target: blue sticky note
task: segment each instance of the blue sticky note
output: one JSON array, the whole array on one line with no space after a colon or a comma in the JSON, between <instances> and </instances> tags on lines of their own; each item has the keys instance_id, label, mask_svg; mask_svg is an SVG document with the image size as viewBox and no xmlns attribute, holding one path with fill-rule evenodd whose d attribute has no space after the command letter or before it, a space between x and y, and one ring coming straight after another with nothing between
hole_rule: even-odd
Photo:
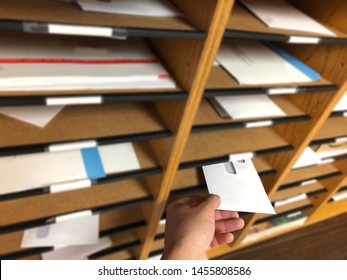
<instances>
[{"instance_id":1,"label":"blue sticky note","mask_svg":"<svg viewBox=\"0 0 347 280\"><path fill-rule=\"evenodd\" d=\"M99 148L94 147L92 148L87 148L81 149L82 159L83 157L84 164L88 178L91 179L95 179L102 178L106 176L105 172L100 155L98 149Z\"/></svg>"}]
</instances>

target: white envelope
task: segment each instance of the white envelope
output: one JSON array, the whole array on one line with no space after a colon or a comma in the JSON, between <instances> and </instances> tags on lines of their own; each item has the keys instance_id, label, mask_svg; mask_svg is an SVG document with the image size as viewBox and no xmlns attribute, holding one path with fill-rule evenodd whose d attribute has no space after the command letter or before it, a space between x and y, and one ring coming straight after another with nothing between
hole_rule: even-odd
<instances>
[{"instance_id":1,"label":"white envelope","mask_svg":"<svg viewBox=\"0 0 347 280\"><path fill-rule=\"evenodd\" d=\"M103 250L112 246L112 242L110 238L109 237L106 237L99 239L97 244L87 245L83 245L63 247L50 252L44 253L42 255L42 259L45 260L79 260L86 259L88 256L97 252Z\"/></svg>"},{"instance_id":2,"label":"white envelope","mask_svg":"<svg viewBox=\"0 0 347 280\"><path fill-rule=\"evenodd\" d=\"M308 67L292 57L277 49L277 51L282 54L280 55L262 43L261 42L251 41L228 40L228 41L222 43L216 59L240 84L245 85L280 84L278 83L309 82L320 78L318 74ZM300 67L293 65L298 65L299 63Z\"/></svg>"},{"instance_id":3,"label":"white envelope","mask_svg":"<svg viewBox=\"0 0 347 280\"><path fill-rule=\"evenodd\" d=\"M165 0L113 0L105 2L94 0L77 0L77 2L81 7L85 11L90 11L107 13L122 14L131 15L154 16L169 17L182 16L182 13L177 10L169 1Z\"/></svg>"},{"instance_id":4,"label":"white envelope","mask_svg":"<svg viewBox=\"0 0 347 280\"><path fill-rule=\"evenodd\" d=\"M225 210L272 214L276 214L267 195L257 172L251 160L249 158L244 160L235 160L235 161L203 166L203 171L207 185L210 194L218 194L221 198L221 204L218 209Z\"/></svg>"},{"instance_id":5,"label":"white envelope","mask_svg":"<svg viewBox=\"0 0 347 280\"><path fill-rule=\"evenodd\" d=\"M345 93L339 101L333 110L334 112L337 111L347 111L347 92L345 92Z\"/></svg>"},{"instance_id":6,"label":"white envelope","mask_svg":"<svg viewBox=\"0 0 347 280\"><path fill-rule=\"evenodd\" d=\"M269 27L290 30L295 30L300 31L309 32L331 36L336 36L333 32L296 8L283 0L240 0L244 5Z\"/></svg>"},{"instance_id":7,"label":"white envelope","mask_svg":"<svg viewBox=\"0 0 347 280\"><path fill-rule=\"evenodd\" d=\"M92 216L81 217L65 221L58 222L53 224L30 229L24 231L21 247L41 247L58 246L79 245L96 244L99 239L99 215L90 215Z\"/></svg>"},{"instance_id":8,"label":"white envelope","mask_svg":"<svg viewBox=\"0 0 347 280\"><path fill-rule=\"evenodd\" d=\"M321 161L318 155L309 147L307 147L292 168L295 169L302 168L319 164L321 163Z\"/></svg>"},{"instance_id":9,"label":"white envelope","mask_svg":"<svg viewBox=\"0 0 347 280\"><path fill-rule=\"evenodd\" d=\"M18 37L5 36L0 42L0 57L2 61L0 71L0 89L10 91L46 90L53 89L93 89L155 88L161 87L172 88L176 86L166 70L148 47L143 40L131 39L124 41L114 41L104 40L92 42L89 38L68 38L62 39L58 37L53 38L48 41L41 38L32 37Z\"/></svg>"},{"instance_id":10,"label":"white envelope","mask_svg":"<svg viewBox=\"0 0 347 280\"><path fill-rule=\"evenodd\" d=\"M278 105L274 102L268 96L264 95L238 95L234 96L218 96L214 98L218 103L229 116L234 119L252 118L267 117L284 116L286 115ZM220 115L224 118L224 113Z\"/></svg>"},{"instance_id":11,"label":"white envelope","mask_svg":"<svg viewBox=\"0 0 347 280\"><path fill-rule=\"evenodd\" d=\"M62 106L15 106L13 107L0 107L0 113L13 118L44 128L64 107Z\"/></svg>"}]
</instances>

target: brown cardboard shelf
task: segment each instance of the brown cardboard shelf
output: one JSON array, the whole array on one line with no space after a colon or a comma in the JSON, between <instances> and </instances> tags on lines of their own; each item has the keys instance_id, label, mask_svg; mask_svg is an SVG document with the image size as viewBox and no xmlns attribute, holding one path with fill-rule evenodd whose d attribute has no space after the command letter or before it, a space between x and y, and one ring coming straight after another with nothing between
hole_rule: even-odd
<instances>
[{"instance_id":1,"label":"brown cardboard shelf","mask_svg":"<svg viewBox=\"0 0 347 280\"><path fill-rule=\"evenodd\" d=\"M46 23L56 23L68 25L83 25L92 26L113 27L116 35L153 37L200 38L204 38L204 33L199 31L193 26L188 21L185 17L153 17L129 15L119 15L106 13L92 12L84 12L77 4L61 1L39 0L3 0L1 6L0 17L2 25L0 21L0 28L8 30L13 30L22 31L23 27L18 24L23 22Z\"/></svg>"},{"instance_id":2,"label":"brown cardboard shelf","mask_svg":"<svg viewBox=\"0 0 347 280\"><path fill-rule=\"evenodd\" d=\"M221 161L228 161L228 156L231 154L251 152L255 152L259 155L284 150L290 150L291 146L271 127L259 127L261 128L243 129L221 130L210 132L200 132L191 134L182 156L182 162L185 163L200 161L213 158L221 157Z\"/></svg>"},{"instance_id":3,"label":"brown cardboard shelf","mask_svg":"<svg viewBox=\"0 0 347 280\"><path fill-rule=\"evenodd\" d=\"M276 123L280 123L298 121L303 121L311 119L306 113L301 110L296 106L285 96L271 96L272 101L274 101L286 114L286 116L275 117L249 118L240 119L224 118L219 115L217 111L211 103L207 100L203 99L200 105L199 110L196 116L194 124L193 131L200 130L216 129L225 128L246 127L247 122L258 121L265 121L263 120L271 121L275 124Z\"/></svg>"},{"instance_id":4,"label":"brown cardboard shelf","mask_svg":"<svg viewBox=\"0 0 347 280\"><path fill-rule=\"evenodd\" d=\"M320 34L315 33L292 30L279 29L275 28L270 28L264 23L260 20L245 7L241 4L236 1L232 11L226 28L225 37L232 38L253 39L262 40L266 40L281 41L285 42L289 41L291 36L297 36L308 37L321 38L322 43L343 43L347 42L347 35L340 31L333 28L329 26L325 26L337 35L336 37L328 36Z\"/></svg>"},{"instance_id":5,"label":"brown cardboard shelf","mask_svg":"<svg viewBox=\"0 0 347 280\"><path fill-rule=\"evenodd\" d=\"M282 190L277 191L271 198L272 201L275 201L284 199L288 198L292 196L298 195L304 193L313 193L322 192L326 190L321 183L317 182L316 183L312 183L307 185L301 186L301 185L284 190L280 191Z\"/></svg>"},{"instance_id":6,"label":"brown cardboard shelf","mask_svg":"<svg viewBox=\"0 0 347 280\"><path fill-rule=\"evenodd\" d=\"M271 89L278 88L296 88L298 93L302 92L325 91L337 90L339 88L324 78L320 79L322 80L303 83L278 84L258 85L242 85L238 83L236 79L231 76L222 66L213 66L206 86L205 97L210 97L212 96L238 94L236 95L245 94L268 94L270 87Z\"/></svg>"},{"instance_id":7,"label":"brown cardboard shelf","mask_svg":"<svg viewBox=\"0 0 347 280\"><path fill-rule=\"evenodd\" d=\"M164 135L170 135L168 128L154 107L152 103L142 102L128 102L124 103L114 103L98 105L67 106L49 123L43 128L32 125L0 114L0 131L7 131L1 136L0 145L1 148L9 148L19 146L33 146L46 148L49 144L53 143L99 139L101 143L122 142L126 142L134 140L139 137L146 137L146 134L149 138Z\"/></svg>"},{"instance_id":8,"label":"brown cardboard shelf","mask_svg":"<svg viewBox=\"0 0 347 280\"><path fill-rule=\"evenodd\" d=\"M336 117L332 118L329 118L323 125L319 131L316 135L313 141L314 144L324 141L325 142L334 142L334 139L340 137L346 137L347 135L347 118L343 117Z\"/></svg>"}]
</instances>

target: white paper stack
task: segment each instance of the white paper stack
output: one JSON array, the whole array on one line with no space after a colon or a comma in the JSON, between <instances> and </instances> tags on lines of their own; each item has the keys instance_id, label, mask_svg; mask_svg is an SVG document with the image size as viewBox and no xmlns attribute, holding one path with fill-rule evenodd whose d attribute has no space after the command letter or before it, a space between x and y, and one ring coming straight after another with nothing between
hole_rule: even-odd
<instances>
[{"instance_id":1,"label":"white paper stack","mask_svg":"<svg viewBox=\"0 0 347 280\"><path fill-rule=\"evenodd\" d=\"M109 1L87 0L77 0L77 2L84 11L88 11L97 12L118 14L135 15L146 16L169 17L173 17L182 16L182 13L175 8L168 0L113 0Z\"/></svg>"},{"instance_id":2,"label":"white paper stack","mask_svg":"<svg viewBox=\"0 0 347 280\"><path fill-rule=\"evenodd\" d=\"M321 163L321 159L319 157L311 148L307 147L302 154L295 164L294 163L293 169L295 169L307 167L316 165Z\"/></svg>"},{"instance_id":3,"label":"white paper stack","mask_svg":"<svg viewBox=\"0 0 347 280\"><path fill-rule=\"evenodd\" d=\"M290 30L294 30L306 32L310 32L330 36L336 36L333 32L310 17L283 0L240 0L244 5L269 27Z\"/></svg>"},{"instance_id":4,"label":"white paper stack","mask_svg":"<svg viewBox=\"0 0 347 280\"><path fill-rule=\"evenodd\" d=\"M19 36L13 37L8 36L1 39L0 44L0 90L13 91L44 90L70 90L147 88L172 88L176 86L165 69L144 42L139 39L122 41L90 39L91 38L71 37L66 38L56 37L51 37L47 40L39 39Z\"/></svg>"},{"instance_id":5,"label":"white paper stack","mask_svg":"<svg viewBox=\"0 0 347 280\"><path fill-rule=\"evenodd\" d=\"M52 119L59 114L64 107L62 106L15 106L11 107L0 107L0 113L7 116L42 128L46 126Z\"/></svg>"},{"instance_id":6,"label":"white paper stack","mask_svg":"<svg viewBox=\"0 0 347 280\"><path fill-rule=\"evenodd\" d=\"M140 166L134 149L132 143L123 143L119 144L115 144L89 148L64 151L57 151L16 156L0 157L0 194L4 194L18 192L37 188L50 186L54 184L64 183L88 179L92 180L104 177L110 174L140 169Z\"/></svg>"},{"instance_id":7,"label":"white paper stack","mask_svg":"<svg viewBox=\"0 0 347 280\"><path fill-rule=\"evenodd\" d=\"M347 199L347 191L341 191L337 193L331 198L335 201L338 201L342 200Z\"/></svg>"},{"instance_id":8,"label":"white paper stack","mask_svg":"<svg viewBox=\"0 0 347 280\"><path fill-rule=\"evenodd\" d=\"M334 112L339 111L347 111L347 92L345 92L345 93L339 101L333 110Z\"/></svg>"},{"instance_id":9,"label":"white paper stack","mask_svg":"<svg viewBox=\"0 0 347 280\"><path fill-rule=\"evenodd\" d=\"M268 96L264 95L239 95L235 96L218 96L211 99L212 103L217 111L221 117L227 117L235 119L253 118L270 117L284 116L286 115L278 105L274 102Z\"/></svg>"},{"instance_id":10,"label":"white paper stack","mask_svg":"<svg viewBox=\"0 0 347 280\"><path fill-rule=\"evenodd\" d=\"M110 247L112 246L112 241L109 237L106 237L99 239L97 243L96 244L88 245L83 245L69 246L55 249L55 250L50 252L44 253L42 255L42 259L45 260L85 260L90 255Z\"/></svg>"},{"instance_id":11,"label":"white paper stack","mask_svg":"<svg viewBox=\"0 0 347 280\"><path fill-rule=\"evenodd\" d=\"M292 56L284 52L273 45L266 45L260 42L252 41L248 41L228 40L222 44L217 55L217 60L241 85L255 85L270 84L289 83L310 82L316 80L320 80L320 75L303 63Z\"/></svg>"},{"instance_id":12,"label":"white paper stack","mask_svg":"<svg viewBox=\"0 0 347 280\"><path fill-rule=\"evenodd\" d=\"M235 161L203 166L203 170L209 193L219 195L221 198L221 204L218 209L223 210L237 211L272 214L276 214L267 195L257 172L250 158L243 160L235 160Z\"/></svg>"},{"instance_id":13,"label":"white paper stack","mask_svg":"<svg viewBox=\"0 0 347 280\"><path fill-rule=\"evenodd\" d=\"M53 224L25 230L24 233L21 246L26 248L31 247L61 247L73 245L90 245L98 243L99 237L99 215L90 215L82 217L69 219L69 220L58 222Z\"/></svg>"}]
</instances>

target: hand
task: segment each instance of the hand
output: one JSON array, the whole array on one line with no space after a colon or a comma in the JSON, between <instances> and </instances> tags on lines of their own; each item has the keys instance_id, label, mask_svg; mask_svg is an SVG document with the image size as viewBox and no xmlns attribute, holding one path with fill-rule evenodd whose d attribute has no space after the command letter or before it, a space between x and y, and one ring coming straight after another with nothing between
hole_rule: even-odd
<instances>
[{"instance_id":1,"label":"hand","mask_svg":"<svg viewBox=\"0 0 347 280\"><path fill-rule=\"evenodd\" d=\"M210 195L207 197L193 196L184 197L170 203L167 209L167 215L165 233L165 246L162 259L207 259L206 251L211 248L232 242L234 238L232 232L243 228L245 222L239 216L237 212L229 211L216 210L221 202L220 197L216 195Z\"/></svg>"}]
</instances>

